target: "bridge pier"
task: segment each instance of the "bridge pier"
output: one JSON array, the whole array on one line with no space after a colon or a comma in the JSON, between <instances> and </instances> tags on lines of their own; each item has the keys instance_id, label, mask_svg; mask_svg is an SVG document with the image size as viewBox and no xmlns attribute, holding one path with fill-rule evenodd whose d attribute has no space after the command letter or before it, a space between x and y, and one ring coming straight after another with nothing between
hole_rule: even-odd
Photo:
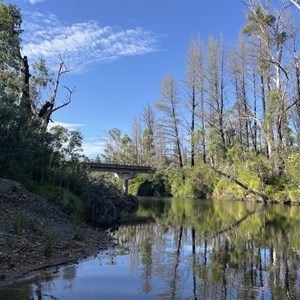
<instances>
[{"instance_id":1,"label":"bridge pier","mask_svg":"<svg viewBox=\"0 0 300 300\"><path fill-rule=\"evenodd\" d=\"M128 195L128 181L131 179L136 178L136 177L138 173L143 173L152 174L157 170L149 166L129 165L98 163L88 162L90 163L83 163L93 172L110 172L115 173L115 175L118 179L123 180L123 188L124 194Z\"/></svg>"},{"instance_id":2,"label":"bridge pier","mask_svg":"<svg viewBox=\"0 0 300 300\"><path fill-rule=\"evenodd\" d=\"M125 195L128 195L128 182L131 178L132 179L136 178L137 174L135 173L117 173L116 171L115 175L118 179L123 180L123 191Z\"/></svg>"}]
</instances>

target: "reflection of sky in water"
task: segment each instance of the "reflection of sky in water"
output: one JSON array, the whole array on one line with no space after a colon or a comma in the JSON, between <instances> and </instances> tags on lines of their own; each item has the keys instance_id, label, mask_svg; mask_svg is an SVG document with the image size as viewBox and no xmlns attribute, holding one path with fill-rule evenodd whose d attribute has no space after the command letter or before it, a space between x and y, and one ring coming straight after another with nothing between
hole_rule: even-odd
<instances>
[{"instance_id":1,"label":"reflection of sky in water","mask_svg":"<svg viewBox=\"0 0 300 300\"><path fill-rule=\"evenodd\" d=\"M138 274L134 275L130 273L130 258L128 255L124 256L118 256L113 258L100 254L99 258L90 259L82 262L76 266L76 277L72 279L67 277L63 279L63 273L67 274L67 270L64 267L60 272L60 277L53 280L51 284L51 290L46 289L43 293L48 293L57 298L58 299L72 299L76 300L89 299L89 300L96 299L153 299L153 297L148 297L142 293L139 289L141 285ZM36 286L32 285L33 292L36 290Z\"/></svg>"}]
</instances>

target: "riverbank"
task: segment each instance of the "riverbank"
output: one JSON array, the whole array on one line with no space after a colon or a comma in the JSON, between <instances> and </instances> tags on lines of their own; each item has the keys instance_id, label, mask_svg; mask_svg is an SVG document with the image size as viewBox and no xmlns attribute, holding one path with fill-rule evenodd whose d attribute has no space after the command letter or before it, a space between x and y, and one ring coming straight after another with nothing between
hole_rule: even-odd
<instances>
[{"instance_id":1,"label":"riverbank","mask_svg":"<svg viewBox=\"0 0 300 300\"><path fill-rule=\"evenodd\" d=\"M52 201L31 193L24 188L17 182L5 179L0 179L0 287L22 279L40 272L48 268L58 266L64 264L74 263L86 257L95 255L101 251L113 246L114 242L106 233L104 229L97 230L87 225L76 225L71 222L70 216L64 213L59 206Z\"/></svg>"}]
</instances>

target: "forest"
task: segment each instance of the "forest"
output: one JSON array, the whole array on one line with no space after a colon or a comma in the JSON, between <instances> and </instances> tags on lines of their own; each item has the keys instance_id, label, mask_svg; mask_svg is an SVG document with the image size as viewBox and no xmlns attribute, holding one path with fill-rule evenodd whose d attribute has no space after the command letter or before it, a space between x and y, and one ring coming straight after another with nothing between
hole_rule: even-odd
<instances>
[{"instance_id":1,"label":"forest","mask_svg":"<svg viewBox=\"0 0 300 300\"><path fill-rule=\"evenodd\" d=\"M201 197L205 195L226 196L241 199L253 197L268 200L289 202L299 200L299 180L300 104L299 33L299 26L296 19L300 12L288 1L268 1L269 6L262 5L260 1L249 1L244 5L247 9L246 24L237 35L237 45L226 45L222 32L219 37L210 36L206 42L199 35L193 38L186 53L184 78L177 79L172 73L165 76L161 83L159 99L143 107L141 114L133 120L131 134L122 134L119 128L109 130L103 157L104 161L138 164L152 164L160 170L155 178L140 189L141 194L151 192L159 194L164 192L177 196ZM132 191L136 191L144 179L140 178L132 187ZM160 185L165 180L165 189ZM264 194L258 195L255 190Z\"/></svg>"},{"instance_id":2,"label":"forest","mask_svg":"<svg viewBox=\"0 0 300 300\"><path fill-rule=\"evenodd\" d=\"M158 169L154 175L139 175L130 185L131 193L141 195L204 197L223 197L287 203L300 201L300 91L299 26L297 22L300 12L290 1L270 1L268 6L250 0L245 4L247 23L237 35L237 45L226 45L223 35L216 37L212 36L206 41L199 36L193 37L186 53L184 78L177 78L169 72L161 82L160 97L142 108L141 115L133 120L131 133L122 133L120 129L113 128L107 132L104 152L93 160L110 163L150 165ZM27 56L22 55L22 17L20 9L14 5L7 5L0 1L0 32L1 36L0 51L0 176L21 181L34 190L42 186L58 186L64 188L64 193L72 192L75 198L83 195L89 180L88 171L81 162L89 160L82 152L83 134L58 126L50 127L53 112L66 108L71 102L74 88L60 86L60 79L70 71L62 60L55 75L46 68L46 62L42 59L29 66ZM64 102L58 104L57 95L59 89L65 89L67 95ZM50 97L45 99L45 89L51 89Z\"/></svg>"}]
</instances>

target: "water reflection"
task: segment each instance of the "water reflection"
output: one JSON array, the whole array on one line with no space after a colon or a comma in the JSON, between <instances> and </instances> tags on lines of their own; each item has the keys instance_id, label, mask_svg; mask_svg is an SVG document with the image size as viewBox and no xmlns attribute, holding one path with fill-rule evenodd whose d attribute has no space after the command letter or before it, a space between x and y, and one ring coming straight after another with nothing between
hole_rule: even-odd
<instances>
[{"instance_id":1,"label":"water reflection","mask_svg":"<svg viewBox=\"0 0 300 300\"><path fill-rule=\"evenodd\" d=\"M281 299L300 299L300 241L299 237L300 221L300 208L277 205L262 205L255 203L233 202L228 201L218 202L188 199L156 199L142 198L135 222L121 226L115 235L119 242L118 249L100 254L97 258L84 261L78 265L62 268L58 273L45 276L0 290L0 299L56 299L134 299Z\"/></svg>"},{"instance_id":2,"label":"water reflection","mask_svg":"<svg viewBox=\"0 0 300 300\"><path fill-rule=\"evenodd\" d=\"M152 216L157 222L141 226L136 225L121 227L117 235L120 240L120 247L130 254L131 270L142 269L143 289L146 294L157 290L155 284L158 278L166 286L162 294L155 293L156 298L181 299L185 298L194 299L295 299L300 298L299 263L300 241L298 237L300 226L299 207L290 207L278 205L265 206L254 203L232 202L214 202L182 199L166 200L143 199L137 215L147 217Z\"/></svg>"}]
</instances>

